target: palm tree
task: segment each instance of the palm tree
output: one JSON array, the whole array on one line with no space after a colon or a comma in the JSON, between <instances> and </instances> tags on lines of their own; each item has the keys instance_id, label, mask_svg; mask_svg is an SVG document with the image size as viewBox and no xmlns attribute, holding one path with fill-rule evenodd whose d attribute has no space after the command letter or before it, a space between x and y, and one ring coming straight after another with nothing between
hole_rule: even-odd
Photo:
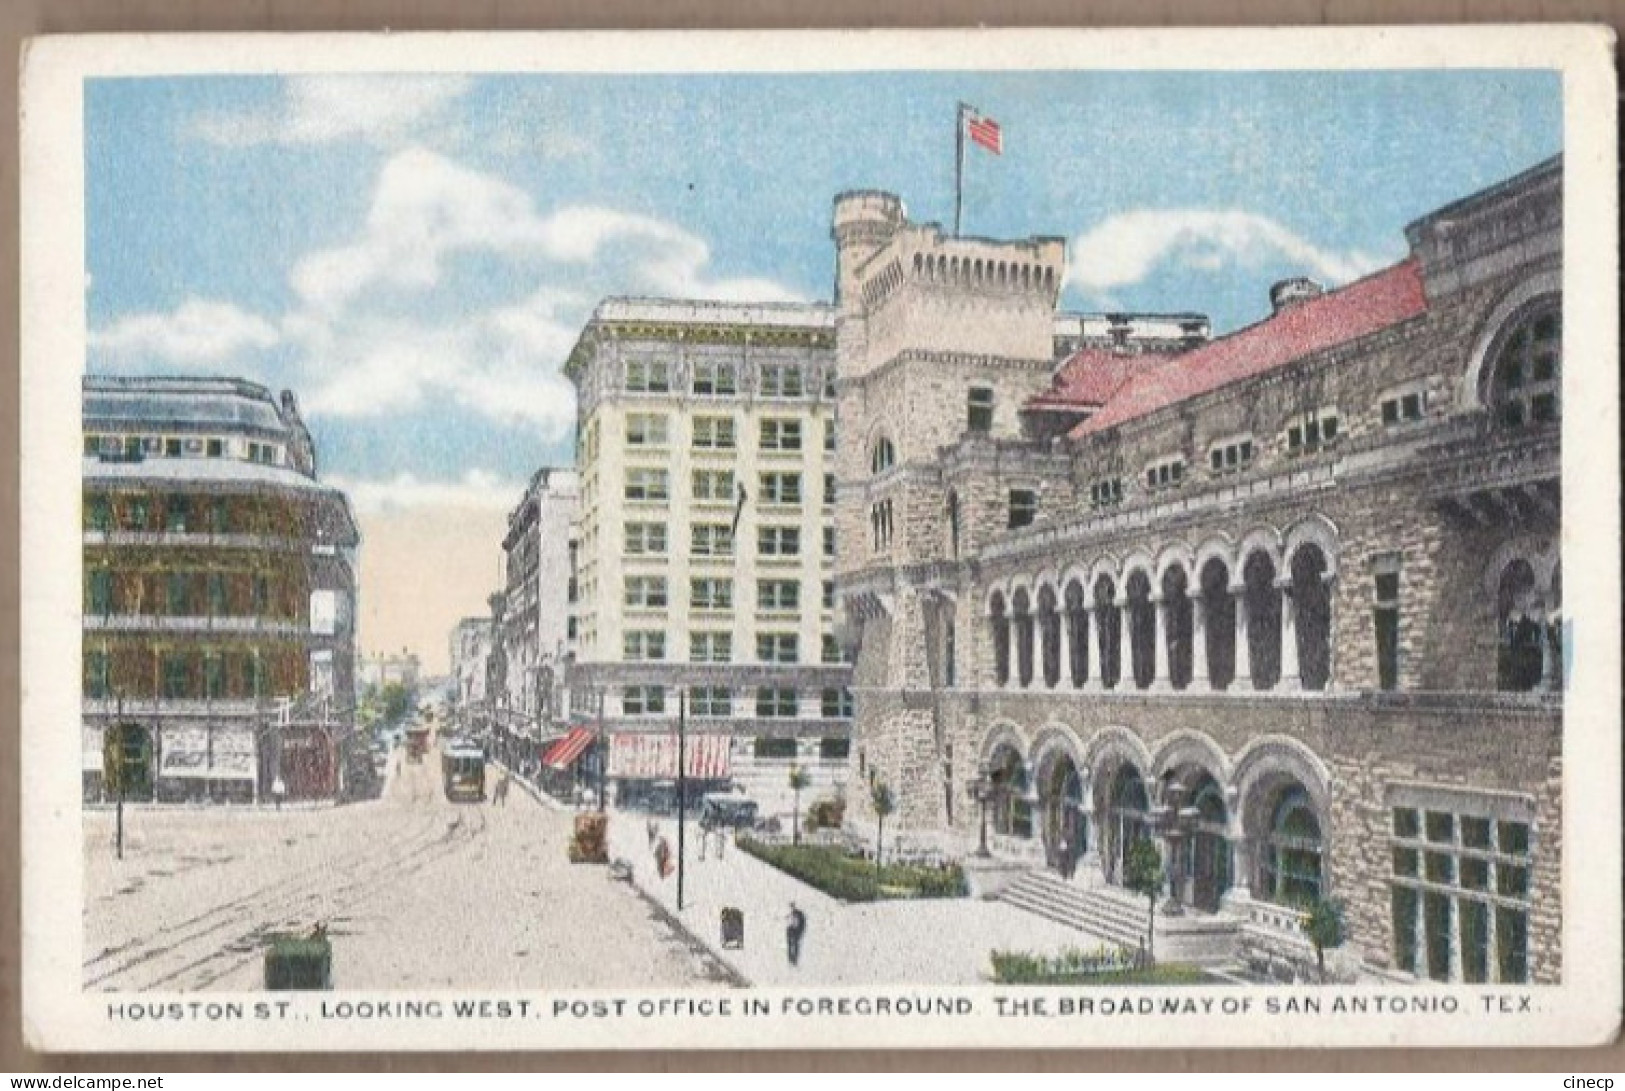
<instances>
[{"instance_id":1,"label":"palm tree","mask_svg":"<svg viewBox=\"0 0 1625 1091\"><path fill-rule=\"evenodd\" d=\"M1147 938L1147 960L1154 963L1154 937L1156 901L1164 886L1165 875L1160 854L1155 844L1148 838L1139 838L1130 845L1124 863L1124 885L1130 890L1148 898Z\"/></svg>"},{"instance_id":2,"label":"palm tree","mask_svg":"<svg viewBox=\"0 0 1625 1091\"><path fill-rule=\"evenodd\" d=\"M793 844L799 845L801 829L799 816L800 812L799 801L801 792L811 784L810 774L800 766L792 766L789 772L788 783L793 793L793 827L792 832Z\"/></svg>"},{"instance_id":3,"label":"palm tree","mask_svg":"<svg viewBox=\"0 0 1625 1091\"><path fill-rule=\"evenodd\" d=\"M1346 938L1343 906L1338 900L1317 898L1309 907L1302 921L1302 929L1314 947L1320 979L1324 982L1326 977L1324 950L1341 946Z\"/></svg>"},{"instance_id":4,"label":"palm tree","mask_svg":"<svg viewBox=\"0 0 1625 1091\"><path fill-rule=\"evenodd\" d=\"M871 783L871 802L877 818L877 842L876 859L877 871L881 868L883 847L883 831L885 818L895 812L895 801L892 791L886 783L878 778Z\"/></svg>"}]
</instances>

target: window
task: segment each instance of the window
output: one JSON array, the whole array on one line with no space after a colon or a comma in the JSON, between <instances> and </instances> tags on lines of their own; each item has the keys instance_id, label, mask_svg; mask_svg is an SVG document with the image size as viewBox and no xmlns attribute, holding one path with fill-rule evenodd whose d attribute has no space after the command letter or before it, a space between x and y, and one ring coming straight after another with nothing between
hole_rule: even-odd
<instances>
[{"instance_id":1,"label":"window","mask_svg":"<svg viewBox=\"0 0 1625 1091\"><path fill-rule=\"evenodd\" d=\"M799 582L792 580L764 579L757 581L758 599L758 610L795 610L799 608Z\"/></svg>"},{"instance_id":2,"label":"window","mask_svg":"<svg viewBox=\"0 0 1625 1091\"><path fill-rule=\"evenodd\" d=\"M627 445L633 447L665 447L669 441L668 418L662 414L631 413L625 419Z\"/></svg>"},{"instance_id":3,"label":"window","mask_svg":"<svg viewBox=\"0 0 1625 1091\"><path fill-rule=\"evenodd\" d=\"M216 699L225 697L225 666L223 656L217 652L205 653L203 660L204 697Z\"/></svg>"},{"instance_id":4,"label":"window","mask_svg":"<svg viewBox=\"0 0 1625 1091\"><path fill-rule=\"evenodd\" d=\"M665 659L665 633L660 631L630 631L623 634L623 658L628 661L661 660Z\"/></svg>"},{"instance_id":5,"label":"window","mask_svg":"<svg viewBox=\"0 0 1625 1091\"><path fill-rule=\"evenodd\" d=\"M182 444L180 438L167 438L164 442L164 451L165 457L177 458L182 456Z\"/></svg>"},{"instance_id":6,"label":"window","mask_svg":"<svg viewBox=\"0 0 1625 1091\"><path fill-rule=\"evenodd\" d=\"M850 719L853 715L853 700L851 692L845 689L833 688L823 690L821 694L821 715L827 719Z\"/></svg>"},{"instance_id":7,"label":"window","mask_svg":"<svg viewBox=\"0 0 1625 1091\"><path fill-rule=\"evenodd\" d=\"M653 685L624 687L622 694L622 710L624 715L630 716L663 714L665 710L665 700L664 687Z\"/></svg>"},{"instance_id":8,"label":"window","mask_svg":"<svg viewBox=\"0 0 1625 1091\"><path fill-rule=\"evenodd\" d=\"M228 502L223 498L215 498L209 506L209 532L217 534L227 533L230 527L230 508Z\"/></svg>"},{"instance_id":9,"label":"window","mask_svg":"<svg viewBox=\"0 0 1625 1091\"><path fill-rule=\"evenodd\" d=\"M224 457L224 441L217 438L207 439L206 448L207 457L214 458Z\"/></svg>"},{"instance_id":10,"label":"window","mask_svg":"<svg viewBox=\"0 0 1625 1091\"><path fill-rule=\"evenodd\" d=\"M875 474L882 473L891 468L896 462L895 446L889 438L882 436L876 442L871 454L871 471Z\"/></svg>"},{"instance_id":11,"label":"window","mask_svg":"<svg viewBox=\"0 0 1625 1091\"><path fill-rule=\"evenodd\" d=\"M188 696L189 668L186 656L176 653L164 653L161 659L162 685L161 696L165 698L183 698Z\"/></svg>"},{"instance_id":12,"label":"window","mask_svg":"<svg viewBox=\"0 0 1625 1091\"><path fill-rule=\"evenodd\" d=\"M1396 968L1427 979L1471 983L1520 983L1528 981L1528 921L1532 861L1531 830L1525 805L1518 801L1479 797L1470 801L1435 791L1401 791L1393 799L1391 846L1392 874L1390 885Z\"/></svg>"},{"instance_id":13,"label":"window","mask_svg":"<svg viewBox=\"0 0 1625 1091\"><path fill-rule=\"evenodd\" d=\"M1323 408L1306 413L1288 424L1287 433L1288 453L1292 455L1311 452L1333 444L1340 434L1340 418L1335 408Z\"/></svg>"},{"instance_id":14,"label":"window","mask_svg":"<svg viewBox=\"0 0 1625 1091\"><path fill-rule=\"evenodd\" d=\"M173 616L183 616L191 613L191 574L183 572L172 572L168 576L166 590L166 605L167 613Z\"/></svg>"},{"instance_id":15,"label":"window","mask_svg":"<svg viewBox=\"0 0 1625 1091\"><path fill-rule=\"evenodd\" d=\"M823 633L821 637L821 662L826 665L839 664L843 662L843 654L838 640L832 633Z\"/></svg>"},{"instance_id":16,"label":"window","mask_svg":"<svg viewBox=\"0 0 1625 1091\"><path fill-rule=\"evenodd\" d=\"M830 472L823 475L823 505L828 506L833 506L837 500L836 476Z\"/></svg>"},{"instance_id":17,"label":"window","mask_svg":"<svg viewBox=\"0 0 1625 1091\"><path fill-rule=\"evenodd\" d=\"M1380 555L1374 560L1373 614L1377 655L1378 685L1381 690L1397 690L1399 671L1399 611L1400 577L1399 554L1391 553Z\"/></svg>"},{"instance_id":18,"label":"window","mask_svg":"<svg viewBox=\"0 0 1625 1091\"><path fill-rule=\"evenodd\" d=\"M130 497L123 506L121 524L121 529L143 531L148 529L149 519L149 505L145 497Z\"/></svg>"},{"instance_id":19,"label":"window","mask_svg":"<svg viewBox=\"0 0 1625 1091\"><path fill-rule=\"evenodd\" d=\"M700 523L691 527L690 554L695 557L731 557L734 553L734 539L731 526L727 524Z\"/></svg>"},{"instance_id":20,"label":"window","mask_svg":"<svg viewBox=\"0 0 1625 1091\"><path fill-rule=\"evenodd\" d=\"M846 760L850 754L850 739L842 737L826 737L819 740L819 757L824 760Z\"/></svg>"},{"instance_id":21,"label":"window","mask_svg":"<svg viewBox=\"0 0 1625 1091\"><path fill-rule=\"evenodd\" d=\"M693 499L698 501L729 502L735 500L735 480L733 470L695 470L692 476Z\"/></svg>"},{"instance_id":22,"label":"window","mask_svg":"<svg viewBox=\"0 0 1625 1091\"><path fill-rule=\"evenodd\" d=\"M822 583L822 590L821 605L824 610L833 610L835 605L835 588L834 581L825 579Z\"/></svg>"},{"instance_id":23,"label":"window","mask_svg":"<svg viewBox=\"0 0 1625 1091\"><path fill-rule=\"evenodd\" d=\"M1490 403L1501 426L1512 428L1555 423L1560 417L1561 368L1561 318L1559 305L1554 300L1518 324L1499 351L1491 378Z\"/></svg>"},{"instance_id":24,"label":"window","mask_svg":"<svg viewBox=\"0 0 1625 1091\"><path fill-rule=\"evenodd\" d=\"M1093 482L1090 487L1090 498L1091 508L1096 510L1106 507L1119 505L1122 501L1123 495L1122 479L1118 477Z\"/></svg>"},{"instance_id":25,"label":"window","mask_svg":"<svg viewBox=\"0 0 1625 1091\"><path fill-rule=\"evenodd\" d=\"M804 394L803 372L799 365L789 364L762 364L760 375L760 395L765 398L798 398Z\"/></svg>"},{"instance_id":26,"label":"window","mask_svg":"<svg viewBox=\"0 0 1625 1091\"><path fill-rule=\"evenodd\" d=\"M228 599L225 575L218 572L210 572L207 577L207 595L209 611L212 616L222 616L228 614Z\"/></svg>"},{"instance_id":27,"label":"window","mask_svg":"<svg viewBox=\"0 0 1625 1091\"><path fill-rule=\"evenodd\" d=\"M1031 525L1035 520L1037 512L1037 493L1032 489L1012 489L1009 494L1008 527L1014 529Z\"/></svg>"},{"instance_id":28,"label":"window","mask_svg":"<svg viewBox=\"0 0 1625 1091\"><path fill-rule=\"evenodd\" d=\"M638 522L625 524L625 553L630 556L653 555L663 555L667 553L667 526L663 523Z\"/></svg>"},{"instance_id":29,"label":"window","mask_svg":"<svg viewBox=\"0 0 1625 1091\"><path fill-rule=\"evenodd\" d=\"M112 601L113 579L111 571L105 568L97 568L88 572L88 596L87 611L94 615L106 615L112 612Z\"/></svg>"},{"instance_id":30,"label":"window","mask_svg":"<svg viewBox=\"0 0 1625 1091\"><path fill-rule=\"evenodd\" d=\"M802 497L801 484L802 478L800 473L788 473L768 472L759 476L761 501L766 504L775 504L796 505L801 503Z\"/></svg>"},{"instance_id":31,"label":"window","mask_svg":"<svg viewBox=\"0 0 1625 1091\"><path fill-rule=\"evenodd\" d=\"M669 368L667 361L649 360L632 360L627 362L625 389L629 392L663 393L670 391Z\"/></svg>"},{"instance_id":32,"label":"window","mask_svg":"<svg viewBox=\"0 0 1625 1091\"><path fill-rule=\"evenodd\" d=\"M833 558L836 553L836 533L835 528L831 527L822 528L823 547L822 551L824 557Z\"/></svg>"},{"instance_id":33,"label":"window","mask_svg":"<svg viewBox=\"0 0 1625 1091\"><path fill-rule=\"evenodd\" d=\"M795 688L770 687L759 687L756 696L756 716L766 718L794 718L798 715L797 694ZM790 752L787 756L794 757L794 739L786 740L790 745Z\"/></svg>"},{"instance_id":34,"label":"window","mask_svg":"<svg viewBox=\"0 0 1625 1091\"><path fill-rule=\"evenodd\" d=\"M662 608L667 605L667 582L665 576L628 576L625 581L624 604L631 607Z\"/></svg>"},{"instance_id":35,"label":"window","mask_svg":"<svg viewBox=\"0 0 1625 1091\"><path fill-rule=\"evenodd\" d=\"M732 396L737 394L737 373L734 365L730 363L701 361L693 364L692 392L698 396Z\"/></svg>"},{"instance_id":36,"label":"window","mask_svg":"<svg viewBox=\"0 0 1625 1091\"><path fill-rule=\"evenodd\" d=\"M187 532L191 509L189 498L184 495L171 495L166 498L164 508L164 526L166 531L180 533Z\"/></svg>"},{"instance_id":37,"label":"window","mask_svg":"<svg viewBox=\"0 0 1625 1091\"><path fill-rule=\"evenodd\" d=\"M1293 785L1283 792L1275 806L1269 829L1265 837L1263 867L1263 895L1267 900L1284 905L1309 905L1320 898L1322 879L1322 839L1319 821L1306 791L1300 786Z\"/></svg>"},{"instance_id":38,"label":"window","mask_svg":"<svg viewBox=\"0 0 1625 1091\"><path fill-rule=\"evenodd\" d=\"M1146 472L1146 482L1148 491L1158 491L1173 488L1182 484L1184 475L1184 462L1182 458L1170 458L1150 465Z\"/></svg>"},{"instance_id":39,"label":"window","mask_svg":"<svg viewBox=\"0 0 1625 1091\"><path fill-rule=\"evenodd\" d=\"M733 603L733 580L724 578L695 578L690 580L690 604L692 608L710 610L731 610Z\"/></svg>"},{"instance_id":40,"label":"window","mask_svg":"<svg viewBox=\"0 0 1625 1091\"><path fill-rule=\"evenodd\" d=\"M89 501L89 511L88 516L91 529L102 532L111 531L113 524L113 508L109 497L104 494L93 494Z\"/></svg>"},{"instance_id":41,"label":"window","mask_svg":"<svg viewBox=\"0 0 1625 1091\"><path fill-rule=\"evenodd\" d=\"M994 390L988 387L971 387L967 397L967 427L970 432L987 433L992 430L994 415Z\"/></svg>"},{"instance_id":42,"label":"window","mask_svg":"<svg viewBox=\"0 0 1625 1091\"><path fill-rule=\"evenodd\" d=\"M628 501L663 501L669 499L669 476L667 470L650 468L632 468L627 470L624 495Z\"/></svg>"},{"instance_id":43,"label":"window","mask_svg":"<svg viewBox=\"0 0 1625 1091\"><path fill-rule=\"evenodd\" d=\"M110 657L106 651L90 650L84 654L84 696L91 698L103 698L111 696L110 669Z\"/></svg>"},{"instance_id":44,"label":"window","mask_svg":"<svg viewBox=\"0 0 1625 1091\"><path fill-rule=\"evenodd\" d=\"M1219 442L1210 448L1209 453L1210 470L1215 475L1239 472L1249 467L1253 458L1254 446L1251 437L1240 437Z\"/></svg>"},{"instance_id":45,"label":"window","mask_svg":"<svg viewBox=\"0 0 1625 1091\"><path fill-rule=\"evenodd\" d=\"M725 687L707 686L696 686L689 689L689 707L692 714L697 717L732 717L732 691Z\"/></svg>"},{"instance_id":46,"label":"window","mask_svg":"<svg viewBox=\"0 0 1625 1091\"><path fill-rule=\"evenodd\" d=\"M727 632L709 631L690 632L690 661L697 663L727 663L732 661L732 634Z\"/></svg>"},{"instance_id":47,"label":"window","mask_svg":"<svg viewBox=\"0 0 1625 1091\"><path fill-rule=\"evenodd\" d=\"M734 450L737 445L736 421L729 417L697 417L693 419L692 432L692 448L699 450Z\"/></svg>"},{"instance_id":48,"label":"window","mask_svg":"<svg viewBox=\"0 0 1625 1091\"><path fill-rule=\"evenodd\" d=\"M835 422L831 420L824 421L823 431L824 437L824 451L833 453L836 449L837 435Z\"/></svg>"},{"instance_id":49,"label":"window","mask_svg":"<svg viewBox=\"0 0 1625 1091\"><path fill-rule=\"evenodd\" d=\"M760 526L758 530L758 555L765 557L791 557L798 556L800 551L800 531L798 527L790 526Z\"/></svg>"},{"instance_id":50,"label":"window","mask_svg":"<svg viewBox=\"0 0 1625 1091\"><path fill-rule=\"evenodd\" d=\"M758 662L792 664L798 662L798 636L794 633L759 633L755 639Z\"/></svg>"},{"instance_id":51,"label":"window","mask_svg":"<svg viewBox=\"0 0 1625 1091\"><path fill-rule=\"evenodd\" d=\"M1423 420L1426 414L1426 389L1419 387L1389 392L1383 397L1380 404L1382 424L1386 427L1391 427Z\"/></svg>"},{"instance_id":52,"label":"window","mask_svg":"<svg viewBox=\"0 0 1625 1091\"><path fill-rule=\"evenodd\" d=\"M760 449L764 451L800 451L802 447L802 421L794 419L767 418L760 421Z\"/></svg>"}]
</instances>

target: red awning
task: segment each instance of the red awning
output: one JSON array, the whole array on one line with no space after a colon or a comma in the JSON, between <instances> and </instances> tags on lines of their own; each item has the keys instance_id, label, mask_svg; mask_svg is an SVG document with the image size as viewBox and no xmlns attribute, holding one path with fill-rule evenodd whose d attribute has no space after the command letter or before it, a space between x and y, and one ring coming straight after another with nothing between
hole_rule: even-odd
<instances>
[{"instance_id":1,"label":"red awning","mask_svg":"<svg viewBox=\"0 0 1625 1091\"><path fill-rule=\"evenodd\" d=\"M544 765L561 770L566 769L580 757L592 743L596 732L583 728L574 728L566 736L548 748L542 759Z\"/></svg>"}]
</instances>

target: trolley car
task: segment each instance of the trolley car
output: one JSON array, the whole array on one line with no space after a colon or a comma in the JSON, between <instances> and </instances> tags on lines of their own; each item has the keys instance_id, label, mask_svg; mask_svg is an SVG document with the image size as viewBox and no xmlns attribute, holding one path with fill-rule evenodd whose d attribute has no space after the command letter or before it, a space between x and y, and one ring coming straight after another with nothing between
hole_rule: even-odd
<instances>
[{"instance_id":1,"label":"trolley car","mask_svg":"<svg viewBox=\"0 0 1625 1091\"><path fill-rule=\"evenodd\" d=\"M445 795L448 800L482 802L485 796L485 757L481 747L467 744L452 744L442 753L442 769Z\"/></svg>"}]
</instances>

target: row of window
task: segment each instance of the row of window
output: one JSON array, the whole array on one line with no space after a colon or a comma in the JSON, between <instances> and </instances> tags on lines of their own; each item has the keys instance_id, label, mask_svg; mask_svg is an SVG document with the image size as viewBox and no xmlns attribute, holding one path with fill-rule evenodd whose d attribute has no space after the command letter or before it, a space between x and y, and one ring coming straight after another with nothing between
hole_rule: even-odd
<instances>
[{"instance_id":1,"label":"row of window","mask_svg":"<svg viewBox=\"0 0 1625 1091\"><path fill-rule=\"evenodd\" d=\"M698 523L690 527L690 555L694 557L731 557L735 555L735 537L732 525L720 523ZM765 558L792 558L801 556L801 528L796 526L766 525L757 527L757 556ZM665 528L651 529L655 524L633 523L626 526L626 553L635 556L660 556L666 553L668 544ZM833 527L823 527L822 532L824 557L833 557L835 553L835 531Z\"/></svg>"},{"instance_id":2,"label":"row of window","mask_svg":"<svg viewBox=\"0 0 1625 1091\"><path fill-rule=\"evenodd\" d=\"M698 451L730 451L738 449L738 423L733 417L713 416L696 416L692 421L691 448ZM758 422L758 450L771 453L786 453L803 451L805 435L804 421L797 418L767 418ZM629 413L624 421L626 444L629 448L664 448L670 445L670 422L667 415L656 413ZM580 457L584 465L595 463L600 453L601 422L594 418L583 431L580 440ZM823 450L833 452L838 441L834 420L824 420L823 425Z\"/></svg>"},{"instance_id":3,"label":"row of window","mask_svg":"<svg viewBox=\"0 0 1625 1091\"><path fill-rule=\"evenodd\" d=\"M667 469L650 467L633 467L626 471L623 492L625 500L644 502L669 500L671 492L670 473ZM691 499L706 502L737 501L737 480L734 470L692 470L691 479ZM765 472L758 476L759 500L766 504L799 505L804 500L803 475L798 472ZM822 503L833 506L836 498L836 483L834 474L824 474L823 480Z\"/></svg>"},{"instance_id":4,"label":"row of window","mask_svg":"<svg viewBox=\"0 0 1625 1091\"><path fill-rule=\"evenodd\" d=\"M766 398L802 398L811 387L808 381L809 369L800 364L780 362L768 362L758 365L758 396ZM694 395L705 397L736 396L739 392L739 373L737 364L721 361L698 361L693 364L690 388ZM673 390L672 369L669 360L634 360L626 362L624 389L634 393L669 393ZM814 369L822 372L823 397L834 398L834 369Z\"/></svg>"},{"instance_id":5,"label":"row of window","mask_svg":"<svg viewBox=\"0 0 1625 1091\"><path fill-rule=\"evenodd\" d=\"M733 633L724 631L698 631L689 633L689 661L695 663L733 663ZM756 634L756 660L761 663L776 664L794 664L800 661L799 636L792 632L767 632ZM662 630L629 630L623 634L623 656L626 661L664 661L667 657L667 634ZM821 662L827 665L838 665L845 661L835 636L825 633L821 639Z\"/></svg>"},{"instance_id":6,"label":"row of window","mask_svg":"<svg viewBox=\"0 0 1625 1091\"><path fill-rule=\"evenodd\" d=\"M87 529L102 532L116 531L187 533L276 533L300 536L305 530L299 510L288 505L255 498L218 496L208 497L180 493L155 495L140 493L114 494L95 492L87 495L84 504L84 524Z\"/></svg>"},{"instance_id":7,"label":"row of window","mask_svg":"<svg viewBox=\"0 0 1625 1091\"><path fill-rule=\"evenodd\" d=\"M98 567L87 570L84 608L88 615L165 615L179 617L257 617L269 615L296 617L302 589L262 573L212 571L208 572L172 571L161 573L114 573L111 569Z\"/></svg>"},{"instance_id":8,"label":"row of window","mask_svg":"<svg viewBox=\"0 0 1625 1091\"><path fill-rule=\"evenodd\" d=\"M196 649L153 653L150 649L129 650L116 653L95 647L86 649L83 658L83 695L92 699L160 697L170 699L251 699L276 693L297 692L305 686L304 671L307 660L301 652L284 649Z\"/></svg>"},{"instance_id":9,"label":"row of window","mask_svg":"<svg viewBox=\"0 0 1625 1091\"><path fill-rule=\"evenodd\" d=\"M690 580L690 606L696 609L719 611L731 610L734 606L734 580L726 577L695 577ZM627 606L643 608L666 608L669 604L668 581L664 575L627 575L624 586L624 602ZM795 610L801 608L800 584L795 580L759 579L757 583L757 608L761 610ZM825 610L834 609L834 581L822 581L821 607Z\"/></svg>"},{"instance_id":10,"label":"row of window","mask_svg":"<svg viewBox=\"0 0 1625 1091\"><path fill-rule=\"evenodd\" d=\"M110 461L139 461L149 458L240 458L247 461L270 465L280 464L282 458L282 448L276 444L251 441L244 443L220 437L125 436L104 434L85 434L83 441L83 455Z\"/></svg>"},{"instance_id":11,"label":"row of window","mask_svg":"<svg viewBox=\"0 0 1625 1091\"><path fill-rule=\"evenodd\" d=\"M735 713L735 692L727 687L696 686L688 689L688 714L698 717L732 717ZM792 719L801 716L799 694L793 687L758 687L755 691L754 709L757 718ZM663 715L668 712L667 688L659 685L635 685L622 688L622 713L628 716ZM827 719L848 719L852 717L854 704L851 692L845 689L824 689L820 695L820 716Z\"/></svg>"}]
</instances>

